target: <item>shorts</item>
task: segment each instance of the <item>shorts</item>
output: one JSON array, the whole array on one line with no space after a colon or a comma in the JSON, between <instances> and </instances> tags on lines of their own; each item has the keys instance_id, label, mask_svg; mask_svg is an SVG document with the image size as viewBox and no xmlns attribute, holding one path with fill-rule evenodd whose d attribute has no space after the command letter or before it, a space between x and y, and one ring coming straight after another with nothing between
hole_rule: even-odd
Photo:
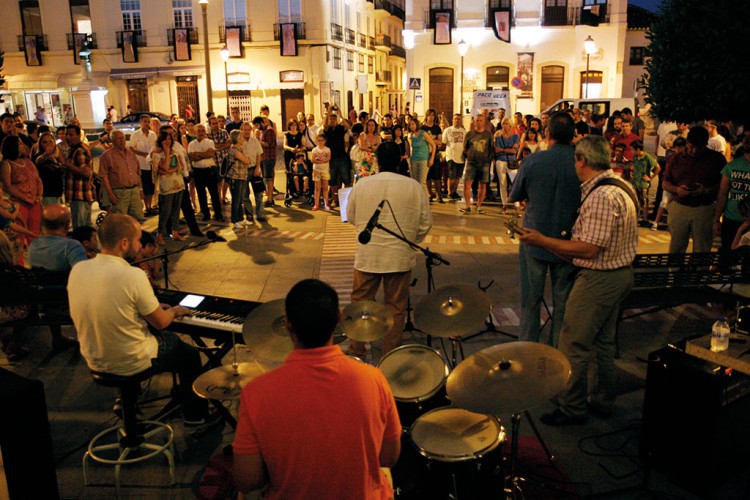
<instances>
[{"instance_id":1,"label":"shorts","mask_svg":"<svg viewBox=\"0 0 750 500\"><path fill-rule=\"evenodd\" d=\"M464 168L464 164L462 163L455 162L452 160L448 160L449 174L449 179L454 180L458 180L463 176Z\"/></svg>"},{"instance_id":2,"label":"shorts","mask_svg":"<svg viewBox=\"0 0 750 500\"><path fill-rule=\"evenodd\" d=\"M273 180L275 176L275 171L276 159L269 159L265 160L262 160L261 165L262 163L262 173L264 180Z\"/></svg>"},{"instance_id":3,"label":"shorts","mask_svg":"<svg viewBox=\"0 0 750 500\"><path fill-rule=\"evenodd\" d=\"M312 174L312 178L314 182L327 181L331 180L331 176L330 172L324 171L320 171L314 170Z\"/></svg>"},{"instance_id":4,"label":"shorts","mask_svg":"<svg viewBox=\"0 0 750 500\"><path fill-rule=\"evenodd\" d=\"M142 190L144 195L153 195L155 192L155 185L153 181L152 174L151 170L141 170L140 175L141 173Z\"/></svg>"},{"instance_id":5,"label":"shorts","mask_svg":"<svg viewBox=\"0 0 750 500\"><path fill-rule=\"evenodd\" d=\"M490 167L488 163L482 164L477 164L470 162L466 162L463 175L463 178L465 182L477 181L485 184L489 183L490 177Z\"/></svg>"},{"instance_id":6,"label":"shorts","mask_svg":"<svg viewBox=\"0 0 750 500\"><path fill-rule=\"evenodd\" d=\"M337 187L343 184L347 186L351 185L351 176L352 164L350 158L333 158L329 161L330 167L329 179L331 180L331 184Z\"/></svg>"}]
</instances>

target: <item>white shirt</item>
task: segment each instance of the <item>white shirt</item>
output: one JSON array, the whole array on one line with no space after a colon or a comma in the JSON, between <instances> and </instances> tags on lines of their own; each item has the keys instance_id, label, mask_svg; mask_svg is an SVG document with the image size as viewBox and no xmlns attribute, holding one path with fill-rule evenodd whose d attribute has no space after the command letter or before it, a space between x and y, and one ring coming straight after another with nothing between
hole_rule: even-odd
<instances>
[{"instance_id":1,"label":"white shirt","mask_svg":"<svg viewBox=\"0 0 750 500\"><path fill-rule=\"evenodd\" d=\"M188 148L188 153L202 153L207 151L210 149L215 149L215 143L210 139L206 138L201 141L198 138L190 142ZM217 166L213 155L211 157L192 162L193 169L208 168L213 166Z\"/></svg>"},{"instance_id":2,"label":"white shirt","mask_svg":"<svg viewBox=\"0 0 750 500\"><path fill-rule=\"evenodd\" d=\"M155 146L157 138L156 134L150 130L145 134L141 128L133 132L130 137L129 146L140 152L144 153L148 155ZM147 156L136 155L138 160L139 164L141 170L151 170L150 162Z\"/></svg>"},{"instance_id":3,"label":"white shirt","mask_svg":"<svg viewBox=\"0 0 750 500\"><path fill-rule=\"evenodd\" d=\"M110 118L113 123L120 121L119 120L119 115L116 109L114 108L113 107L110 111Z\"/></svg>"},{"instance_id":4,"label":"white shirt","mask_svg":"<svg viewBox=\"0 0 750 500\"><path fill-rule=\"evenodd\" d=\"M657 135L659 139L656 152L657 157L664 157L666 154L666 149L662 143L665 137L672 131L677 130L676 122L666 121L665 122L661 122L657 130Z\"/></svg>"},{"instance_id":5,"label":"white shirt","mask_svg":"<svg viewBox=\"0 0 750 500\"><path fill-rule=\"evenodd\" d=\"M383 172L361 179L355 184L348 198L347 215L350 223L354 224L358 233L365 229L368 222L382 200L387 200L382 209L378 222L397 233L399 230L394 221L394 216L406 238L415 242L422 241L432 226L433 221L426 192L418 182L408 177L390 172ZM377 273L402 272L410 270L416 263L415 251L407 245L381 230L376 228L372 233L371 241L365 245L359 243L356 251L354 268L362 272Z\"/></svg>"},{"instance_id":6,"label":"white shirt","mask_svg":"<svg viewBox=\"0 0 750 500\"><path fill-rule=\"evenodd\" d=\"M157 339L150 333L143 317L152 313L160 306L146 275L142 269L130 265L122 258L101 253L95 258L78 263L71 271L67 285L72 320L77 330L81 353L91 370L125 376L134 375L149 368L158 352Z\"/></svg>"},{"instance_id":7,"label":"white shirt","mask_svg":"<svg viewBox=\"0 0 750 500\"><path fill-rule=\"evenodd\" d=\"M188 177L190 174L190 161L187 152L182 144L178 142L174 142L172 148L175 153L183 159L184 169L182 173L183 177Z\"/></svg>"},{"instance_id":8,"label":"white shirt","mask_svg":"<svg viewBox=\"0 0 750 500\"><path fill-rule=\"evenodd\" d=\"M717 134L716 136L709 138L708 142L707 147L724 155L726 148L727 143L724 137Z\"/></svg>"},{"instance_id":9,"label":"white shirt","mask_svg":"<svg viewBox=\"0 0 750 500\"><path fill-rule=\"evenodd\" d=\"M450 126L443 131L442 135L442 139L446 146L445 153L446 151L446 161L453 161L457 163L462 163L461 158L463 151L463 144L466 133L466 129L462 127L455 128L457 127Z\"/></svg>"},{"instance_id":10,"label":"white shirt","mask_svg":"<svg viewBox=\"0 0 750 500\"><path fill-rule=\"evenodd\" d=\"M262 146L258 140L254 137L252 135L249 139L245 139L241 149L243 153L247 156L250 161L249 165L252 167L257 166L256 162L258 155L262 155Z\"/></svg>"}]
</instances>

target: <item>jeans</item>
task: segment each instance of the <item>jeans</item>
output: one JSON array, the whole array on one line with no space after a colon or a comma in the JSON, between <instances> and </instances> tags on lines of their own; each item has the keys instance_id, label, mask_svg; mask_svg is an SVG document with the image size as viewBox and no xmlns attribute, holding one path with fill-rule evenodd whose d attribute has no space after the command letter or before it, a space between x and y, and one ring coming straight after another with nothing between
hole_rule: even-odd
<instances>
[{"instance_id":1,"label":"jeans","mask_svg":"<svg viewBox=\"0 0 750 500\"><path fill-rule=\"evenodd\" d=\"M157 358L152 359L152 365L157 372L167 371L178 374L180 393L182 397L184 416L185 420L196 421L206 417L208 413L208 404L206 400L198 396L193 390L193 382L200 375L202 370L199 352L194 347L182 342L173 332L160 332L156 337L158 344Z\"/></svg>"},{"instance_id":2,"label":"jeans","mask_svg":"<svg viewBox=\"0 0 750 500\"><path fill-rule=\"evenodd\" d=\"M411 160L410 165L410 173L411 177L419 182L422 186L425 192L429 196L429 191L426 183L427 177L429 170L429 160L420 161L422 160Z\"/></svg>"},{"instance_id":3,"label":"jeans","mask_svg":"<svg viewBox=\"0 0 750 500\"><path fill-rule=\"evenodd\" d=\"M91 226L92 203L85 201L71 201L70 206L73 228L73 229L84 226Z\"/></svg>"},{"instance_id":4,"label":"jeans","mask_svg":"<svg viewBox=\"0 0 750 500\"><path fill-rule=\"evenodd\" d=\"M222 213L221 200L218 191L217 184L218 180L210 168L194 168L193 172L200 209L202 214L210 217L210 213L207 201L206 188L211 198L212 205L214 210L215 218L222 218Z\"/></svg>"},{"instance_id":5,"label":"jeans","mask_svg":"<svg viewBox=\"0 0 750 500\"><path fill-rule=\"evenodd\" d=\"M243 221L246 215L248 220L252 220L253 214L252 205L249 198L249 185L247 179L237 179L233 178L228 180L230 181L230 189L232 198L231 209L231 223L237 223Z\"/></svg>"},{"instance_id":6,"label":"jeans","mask_svg":"<svg viewBox=\"0 0 750 500\"><path fill-rule=\"evenodd\" d=\"M159 201L158 233L169 237L173 231L177 231L179 226L179 219L180 209L183 191L165 195L159 194Z\"/></svg>"},{"instance_id":7,"label":"jeans","mask_svg":"<svg viewBox=\"0 0 750 500\"><path fill-rule=\"evenodd\" d=\"M573 284L569 277L572 268L569 263L562 261L551 262L538 259L529 254L528 247L522 243L519 247L519 252L521 299L521 329L519 340L539 342L540 336L540 312L544 295L547 274L549 270L552 287L552 314L550 335L547 342L549 345L556 346L562 326L566 308L566 303Z\"/></svg>"}]
</instances>

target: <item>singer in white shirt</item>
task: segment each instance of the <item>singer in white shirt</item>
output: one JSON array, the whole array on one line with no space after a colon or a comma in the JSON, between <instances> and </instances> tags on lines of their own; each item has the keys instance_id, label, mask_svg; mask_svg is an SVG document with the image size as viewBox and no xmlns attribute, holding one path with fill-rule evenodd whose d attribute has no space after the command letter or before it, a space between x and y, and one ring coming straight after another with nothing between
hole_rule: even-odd
<instances>
[{"instance_id":1,"label":"singer in white shirt","mask_svg":"<svg viewBox=\"0 0 750 500\"><path fill-rule=\"evenodd\" d=\"M379 229L367 226L373 215L384 200L377 222L399 234L399 226L405 238L415 243L421 242L425 238L433 223L427 195L419 183L411 178L396 173L401 159L400 147L391 141L380 144L376 152L380 173L358 180L348 198L347 214L349 222L354 225L360 238L355 257L353 287L351 301L374 300L382 280L384 290L385 304L394 317L394 325L383 340L383 355L400 345L405 321L411 271L416 263L415 251L397 238ZM360 357L366 352L364 343L351 340L350 354Z\"/></svg>"}]
</instances>

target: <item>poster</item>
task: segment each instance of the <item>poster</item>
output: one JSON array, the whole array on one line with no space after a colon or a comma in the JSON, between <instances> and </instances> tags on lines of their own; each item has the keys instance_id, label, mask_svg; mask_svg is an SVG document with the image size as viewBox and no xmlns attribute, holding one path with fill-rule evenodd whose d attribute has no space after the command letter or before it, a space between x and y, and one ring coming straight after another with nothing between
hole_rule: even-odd
<instances>
[{"instance_id":1,"label":"poster","mask_svg":"<svg viewBox=\"0 0 750 500\"><path fill-rule=\"evenodd\" d=\"M128 63L133 63L138 62L137 48L136 43L136 31L122 31L122 56L123 62Z\"/></svg>"},{"instance_id":2,"label":"poster","mask_svg":"<svg viewBox=\"0 0 750 500\"><path fill-rule=\"evenodd\" d=\"M84 44L87 40L87 34L83 33L73 33L72 38L73 36L73 48L74 64L79 65L80 63L80 58L79 54Z\"/></svg>"},{"instance_id":3,"label":"poster","mask_svg":"<svg viewBox=\"0 0 750 500\"><path fill-rule=\"evenodd\" d=\"M507 9L492 9L493 29L495 36L500 40L507 43L511 43L510 18L510 11Z\"/></svg>"},{"instance_id":4,"label":"poster","mask_svg":"<svg viewBox=\"0 0 750 500\"><path fill-rule=\"evenodd\" d=\"M38 40L36 35L30 35L28 36L24 36L24 45L25 57L27 66L42 66L40 51L38 45Z\"/></svg>"},{"instance_id":5,"label":"poster","mask_svg":"<svg viewBox=\"0 0 750 500\"><path fill-rule=\"evenodd\" d=\"M518 52L518 75L522 81L519 98L533 98L533 76L534 52Z\"/></svg>"},{"instance_id":6,"label":"poster","mask_svg":"<svg viewBox=\"0 0 750 500\"><path fill-rule=\"evenodd\" d=\"M191 58L191 49L189 41L189 34L188 29L182 28L178 28L173 31L174 57L175 61L189 61Z\"/></svg>"},{"instance_id":7,"label":"poster","mask_svg":"<svg viewBox=\"0 0 750 500\"><path fill-rule=\"evenodd\" d=\"M451 44L452 11L434 11L434 45L444 45Z\"/></svg>"},{"instance_id":8,"label":"poster","mask_svg":"<svg viewBox=\"0 0 750 500\"><path fill-rule=\"evenodd\" d=\"M242 57L242 46L241 39L242 27L227 27L225 30L225 34L226 46L229 51L229 57L235 58Z\"/></svg>"},{"instance_id":9,"label":"poster","mask_svg":"<svg viewBox=\"0 0 750 500\"><path fill-rule=\"evenodd\" d=\"M281 39L280 50L281 56L297 56L297 40L296 23L282 23L280 27L281 29L281 34L280 41Z\"/></svg>"},{"instance_id":10,"label":"poster","mask_svg":"<svg viewBox=\"0 0 750 500\"><path fill-rule=\"evenodd\" d=\"M496 117L498 116L497 111L502 108L506 111L506 115L509 115L511 110L510 101L510 94L508 90L482 90L473 92L472 113L471 111L471 116L476 116L481 113L483 109L486 109Z\"/></svg>"}]
</instances>

